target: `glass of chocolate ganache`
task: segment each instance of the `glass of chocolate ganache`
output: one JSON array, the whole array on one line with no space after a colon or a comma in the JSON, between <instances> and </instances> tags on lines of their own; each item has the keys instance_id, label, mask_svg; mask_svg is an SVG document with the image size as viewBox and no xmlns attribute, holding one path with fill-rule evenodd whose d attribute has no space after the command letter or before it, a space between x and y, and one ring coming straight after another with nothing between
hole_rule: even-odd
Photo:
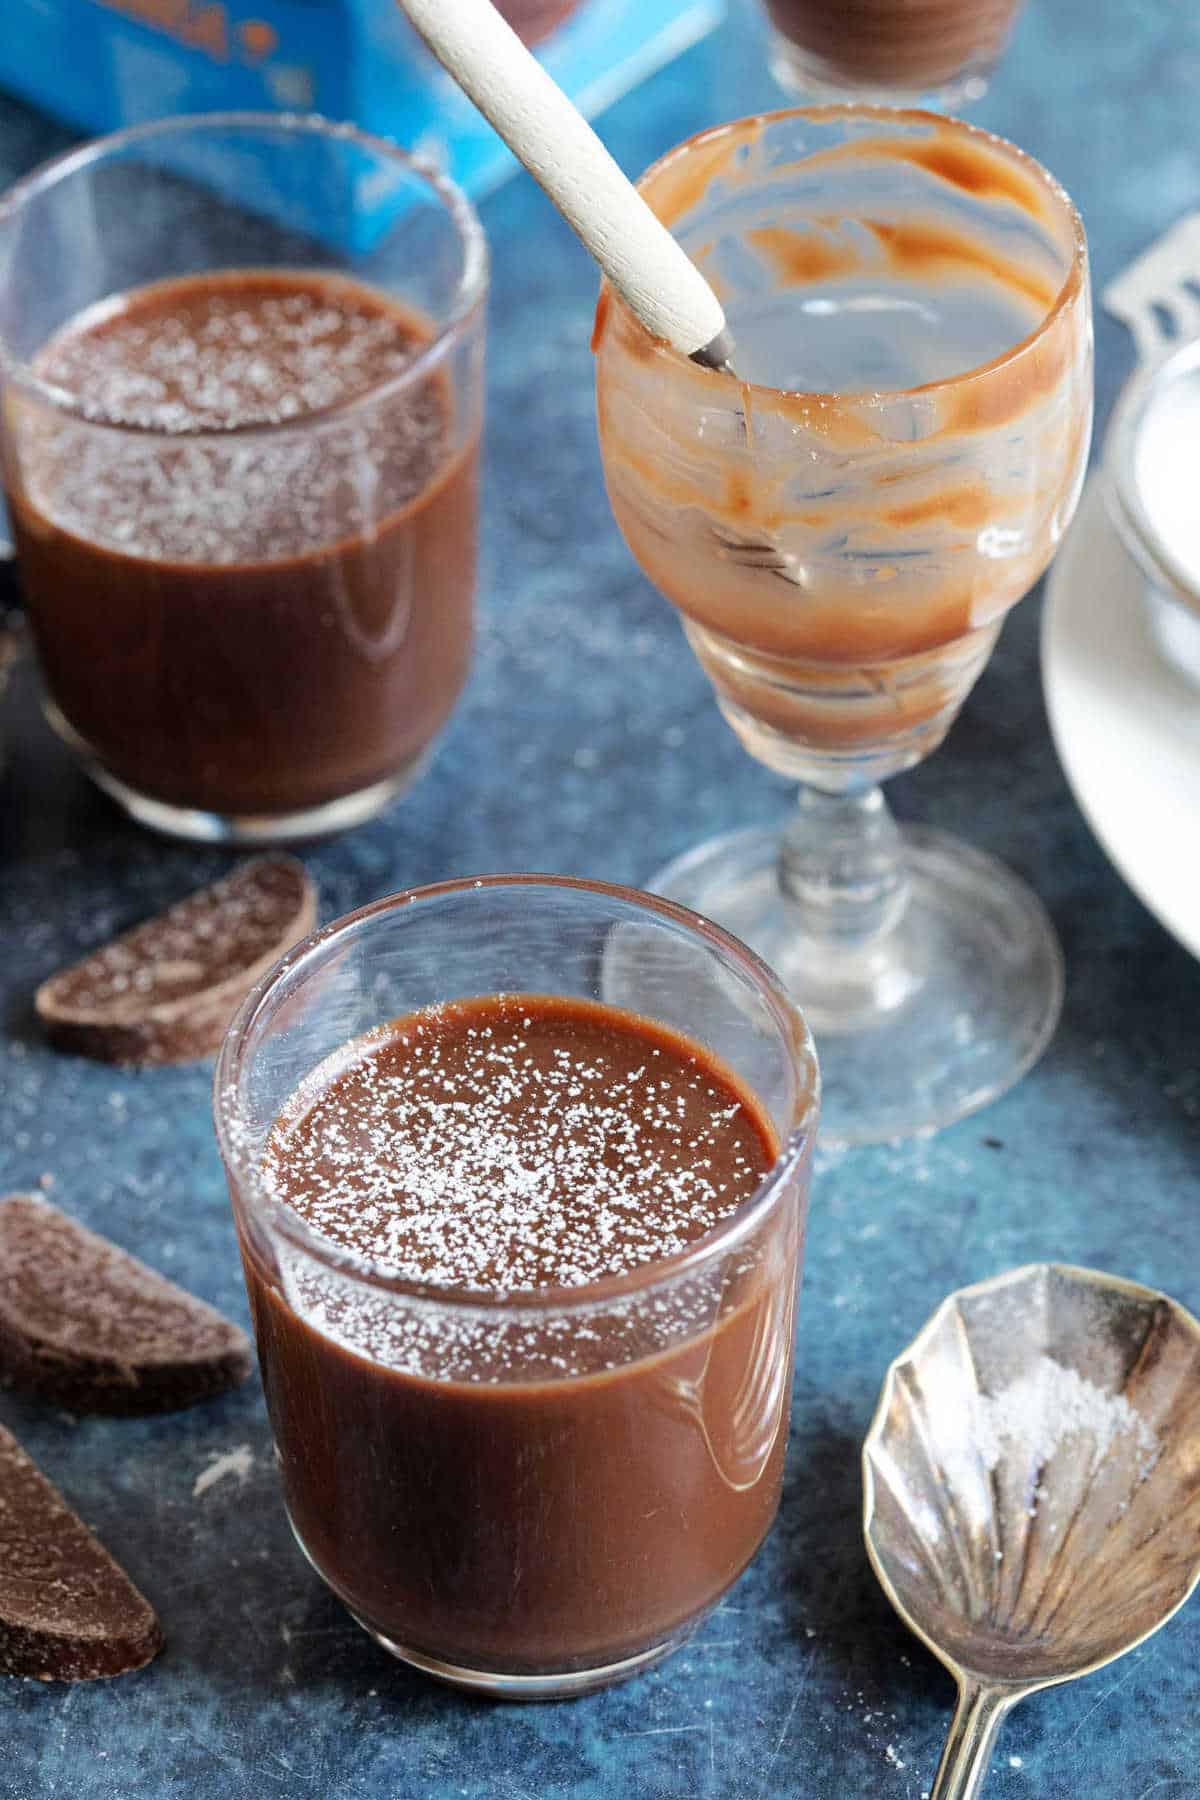
<instances>
[{"instance_id":1,"label":"glass of chocolate ganache","mask_svg":"<svg viewBox=\"0 0 1200 1800\"><path fill-rule=\"evenodd\" d=\"M395 1656L447 1682L500 1697L556 1697L582 1693L643 1669L676 1646L754 1557L777 1511L789 1421L795 1314L819 1093L809 1031L773 974L734 938L666 900L569 878L499 876L401 893L345 918L290 954L242 1006L217 1065L215 1104L288 1514L304 1555L365 1628ZM640 972L636 1008L612 1003L609 988L631 958Z\"/></svg>"},{"instance_id":2,"label":"glass of chocolate ganache","mask_svg":"<svg viewBox=\"0 0 1200 1800\"><path fill-rule=\"evenodd\" d=\"M595 337L599 437L615 520L644 573L674 605L728 723L752 757L802 785L791 819L701 844L647 884L723 924L766 958L804 1009L822 1055L826 1141L880 1141L942 1126L1005 1091L1045 1048L1062 1004L1061 952L1040 903L996 861L937 832L897 830L877 784L927 758L940 744L990 657L1006 614L1041 577L1073 515L1085 470L1092 414L1092 340L1086 244L1079 216L1055 179L1016 147L951 118L878 108L833 107L753 117L704 133L671 152L641 179L642 192L710 279L725 307L736 343L736 376L705 369L648 336L618 295L603 292ZM1003 745L989 761L975 752L980 797L1007 778Z\"/></svg>"},{"instance_id":3,"label":"glass of chocolate ganache","mask_svg":"<svg viewBox=\"0 0 1200 1800\"><path fill-rule=\"evenodd\" d=\"M811 100L850 100L911 105L922 99L940 107L956 107L982 98L1004 50L1024 0L737 0L748 9L756 7L767 29L769 69L786 93Z\"/></svg>"},{"instance_id":4,"label":"glass of chocolate ganache","mask_svg":"<svg viewBox=\"0 0 1200 1800\"><path fill-rule=\"evenodd\" d=\"M479 222L462 194L391 145L321 119L249 114L169 119L87 145L42 168L0 200L0 461L49 718L97 782L142 823L187 838L257 843L339 830L375 814L417 777L467 678L473 635L478 464L487 258Z\"/></svg>"}]
</instances>

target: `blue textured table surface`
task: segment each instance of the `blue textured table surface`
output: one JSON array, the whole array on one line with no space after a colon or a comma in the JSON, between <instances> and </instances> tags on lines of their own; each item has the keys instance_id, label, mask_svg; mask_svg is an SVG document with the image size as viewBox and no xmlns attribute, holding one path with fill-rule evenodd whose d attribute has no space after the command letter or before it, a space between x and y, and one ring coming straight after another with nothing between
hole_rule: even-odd
<instances>
[{"instance_id":1,"label":"blue textured table surface","mask_svg":"<svg viewBox=\"0 0 1200 1800\"><path fill-rule=\"evenodd\" d=\"M930 1141L819 1157L803 1296L790 1467L779 1524L753 1567L685 1650L652 1674L597 1697L553 1707L490 1706L451 1695L389 1661L346 1617L294 1550L281 1507L258 1384L194 1412L147 1422L76 1420L0 1400L0 1411L158 1607L168 1648L148 1670L115 1682L73 1687L10 1682L0 1690L0 1794L7 1800L336 1795L347 1800L720 1800L877 1795L916 1800L929 1788L952 1698L949 1679L890 1613L861 1551L858 1452L885 1366L950 1288L1034 1258L1082 1261L1149 1282L1200 1309L1200 970L1120 884L1074 807L1048 738L1037 673L1037 598L1020 607L944 752L892 788L897 810L956 830L1018 868L1050 905L1069 959L1066 1013L1048 1056L1007 1099ZM310 856L326 918L407 883L508 866L635 880L704 834L782 812L788 792L736 748L668 612L635 569L609 517L595 445L588 346L594 270L533 185L522 178L483 209L495 255L481 645L473 679L429 777L392 815ZM243 1321L246 1313L202 1066L134 1075L55 1056L38 1040L29 1000L36 982L66 960L225 867L227 858L159 843L125 823L75 772L38 720L27 674L5 712L14 749L0 798L0 1192L51 1176L60 1202ZM1200 14L1190 0L1034 0L980 117L1046 161L1082 206L1099 286L1200 196ZM1144 1800L1194 1794L1200 1784L1200 1601L1137 1652L1085 1682L1028 1701L1004 1729L987 1791L996 1800ZM610 113L603 131L630 171L703 124L773 101L745 38L731 25ZM0 179L7 181L66 141L61 130L0 99ZM1097 324L1100 421L1132 357L1123 332L1101 315Z\"/></svg>"}]
</instances>

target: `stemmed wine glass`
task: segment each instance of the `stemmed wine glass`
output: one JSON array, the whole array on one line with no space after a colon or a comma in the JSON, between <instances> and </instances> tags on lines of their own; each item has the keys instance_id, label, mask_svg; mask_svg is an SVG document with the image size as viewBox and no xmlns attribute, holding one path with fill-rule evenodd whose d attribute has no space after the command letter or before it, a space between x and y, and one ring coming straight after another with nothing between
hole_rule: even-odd
<instances>
[{"instance_id":1,"label":"stemmed wine glass","mask_svg":"<svg viewBox=\"0 0 1200 1800\"><path fill-rule=\"evenodd\" d=\"M616 520L644 572L675 605L728 723L755 758L801 783L798 808L782 828L740 831L697 847L651 879L651 887L719 921L762 954L801 1003L819 1041L825 1075L825 1141L870 1142L934 1129L986 1103L1021 1077L1047 1044L1062 1005L1062 955L1035 896L998 862L934 830L897 828L877 784L927 757L941 741L991 653L1005 614L1039 579L1073 515L1083 478L1091 425L1091 320L1085 236L1074 206L1050 175L1017 148L973 127L928 113L845 105L738 120L690 139L650 169L640 188L716 287L737 340L737 377L709 371L649 338L617 295L604 292L596 331L598 418L606 481Z\"/></svg>"}]
</instances>

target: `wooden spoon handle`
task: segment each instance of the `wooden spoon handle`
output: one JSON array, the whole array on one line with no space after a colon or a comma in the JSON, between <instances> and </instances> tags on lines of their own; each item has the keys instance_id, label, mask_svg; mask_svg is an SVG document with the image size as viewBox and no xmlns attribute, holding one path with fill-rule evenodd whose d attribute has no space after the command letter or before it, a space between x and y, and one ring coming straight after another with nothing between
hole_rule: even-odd
<instances>
[{"instance_id":1,"label":"wooden spoon handle","mask_svg":"<svg viewBox=\"0 0 1200 1800\"><path fill-rule=\"evenodd\" d=\"M488 0L399 0L405 12L436 57L489 121L550 197L649 332L689 355L707 350L726 330L723 309L706 280L625 176L591 127Z\"/></svg>"}]
</instances>

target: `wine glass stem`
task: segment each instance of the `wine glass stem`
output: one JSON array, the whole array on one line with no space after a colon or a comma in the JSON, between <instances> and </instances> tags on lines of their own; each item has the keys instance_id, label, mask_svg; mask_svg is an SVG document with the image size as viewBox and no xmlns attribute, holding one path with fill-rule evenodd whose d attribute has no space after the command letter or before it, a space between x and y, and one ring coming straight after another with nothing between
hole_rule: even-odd
<instances>
[{"instance_id":1,"label":"wine glass stem","mask_svg":"<svg viewBox=\"0 0 1200 1800\"><path fill-rule=\"evenodd\" d=\"M796 931L823 944L832 957L858 955L892 931L904 914L909 888L900 833L879 786L849 793L829 793L807 786L800 789L797 807L783 834L778 872L781 891L796 910Z\"/></svg>"}]
</instances>

